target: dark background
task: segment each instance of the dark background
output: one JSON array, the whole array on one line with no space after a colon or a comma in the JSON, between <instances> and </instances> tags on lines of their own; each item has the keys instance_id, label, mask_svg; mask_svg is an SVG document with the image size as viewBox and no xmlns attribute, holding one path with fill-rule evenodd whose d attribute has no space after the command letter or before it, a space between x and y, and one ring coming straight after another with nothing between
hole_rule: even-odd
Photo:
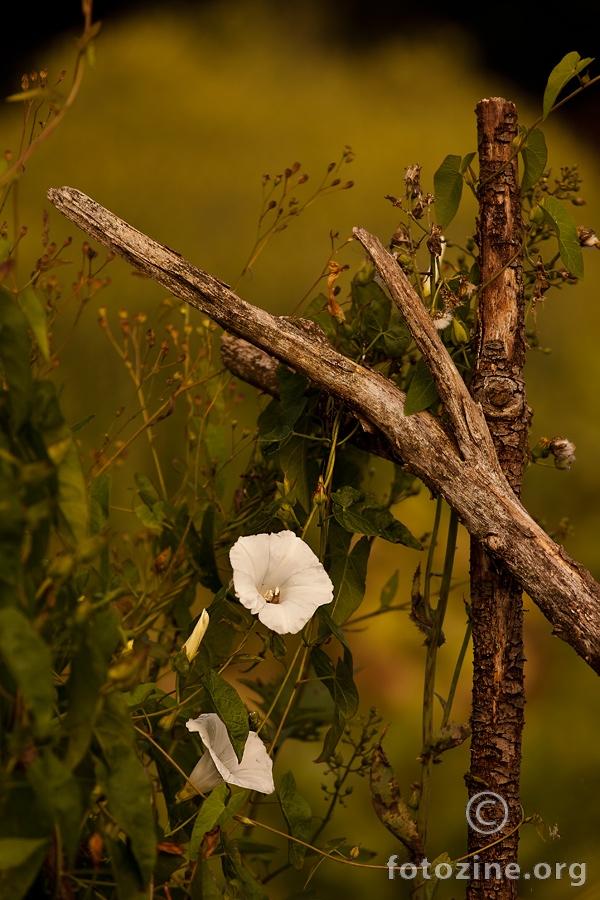
<instances>
[{"instance_id":1,"label":"dark background","mask_svg":"<svg viewBox=\"0 0 600 900\"><path fill-rule=\"evenodd\" d=\"M576 49L583 56L594 56L597 49L596 28L586 27L581 13L562 12L557 16L539 5L525 2L489 7L491 18L478 14L475 5L430 1L425 3L378 0L301 0L292 5L299 19L310 22L322 40L340 44L349 49L376 45L392 37L403 36L420 38L458 29L467 35L474 57L482 67L508 78L537 101L543 91L549 73L566 53ZM14 24L10 44L3 46L0 88L4 94L18 90L24 67L35 64L37 51L59 34L72 30L75 38L80 32L82 17L78 0L38 5L34 15L26 4L13 12L22 19ZM597 91L590 91L570 102L564 113L584 138L593 141L600 137L600 110ZM97 0L94 4L94 20L112 19L139 10L165 6L158 0ZM178 0L168 5L172 11L224 6L224 0ZM268 4L276 15L281 6L272 0Z\"/></svg>"}]
</instances>

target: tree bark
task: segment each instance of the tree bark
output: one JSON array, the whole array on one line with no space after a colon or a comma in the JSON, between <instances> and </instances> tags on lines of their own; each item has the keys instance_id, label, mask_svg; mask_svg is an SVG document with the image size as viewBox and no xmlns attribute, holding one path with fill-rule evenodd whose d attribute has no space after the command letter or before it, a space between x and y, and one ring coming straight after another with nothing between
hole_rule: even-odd
<instances>
[{"instance_id":1,"label":"tree bark","mask_svg":"<svg viewBox=\"0 0 600 900\"><path fill-rule=\"evenodd\" d=\"M300 319L273 316L243 301L222 282L191 265L177 253L147 237L79 191L66 187L48 192L48 199L80 228L180 298L208 316L232 334L241 337L298 371L341 401L359 418L365 429L384 436L395 459L420 478L434 494L441 494L457 513L470 534L519 581L553 626L553 633L569 643L596 672L600 674L600 585L538 526L522 506L501 472L481 407L474 402L452 362L420 300L397 263L376 238L362 229L354 229L404 316L416 342L429 365L452 422L453 435L429 412L404 416L404 395L392 382L338 354L315 323Z\"/></svg>"},{"instance_id":2,"label":"tree bark","mask_svg":"<svg viewBox=\"0 0 600 900\"><path fill-rule=\"evenodd\" d=\"M517 498L520 494L526 447L529 415L523 378L525 356L521 202L516 157L507 165L517 133L517 116L514 104L497 98L481 101L477 107L480 188L477 236L481 282L485 286L479 298L475 369L471 384L471 395L481 404L501 468ZM492 792L501 796L507 807L498 801L483 808L490 827L478 824L473 814L469 818L468 853L477 854L481 873L485 876L485 863L498 863L503 873L507 864L517 861L519 833L521 740L524 718L523 627L522 588L517 580L491 558L475 537L471 539L471 590L473 655L474 662L471 725L471 768L466 780L474 814L481 792ZM515 900L517 881L484 877L468 881L467 900ZM481 849L501 837L500 841L488 850ZM498 826L508 811L503 828Z\"/></svg>"}]
</instances>

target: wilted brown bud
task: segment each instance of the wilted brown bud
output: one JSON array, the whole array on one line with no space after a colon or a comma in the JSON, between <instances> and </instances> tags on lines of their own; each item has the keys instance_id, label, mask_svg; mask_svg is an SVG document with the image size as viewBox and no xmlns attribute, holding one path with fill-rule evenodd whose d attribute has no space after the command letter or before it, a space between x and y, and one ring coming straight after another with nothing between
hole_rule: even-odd
<instances>
[{"instance_id":1,"label":"wilted brown bud","mask_svg":"<svg viewBox=\"0 0 600 900\"><path fill-rule=\"evenodd\" d=\"M146 342L151 349L155 344L155 332L153 328L149 328L146 333Z\"/></svg>"},{"instance_id":2,"label":"wilted brown bud","mask_svg":"<svg viewBox=\"0 0 600 900\"><path fill-rule=\"evenodd\" d=\"M292 167L291 170L291 174L295 174L300 170L301 166L300 162L295 162Z\"/></svg>"},{"instance_id":3,"label":"wilted brown bud","mask_svg":"<svg viewBox=\"0 0 600 900\"><path fill-rule=\"evenodd\" d=\"M327 172L330 173L335 167L335 162L333 162L328 165Z\"/></svg>"},{"instance_id":4,"label":"wilted brown bud","mask_svg":"<svg viewBox=\"0 0 600 900\"><path fill-rule=\"evenodd\" d=\"M309 177L307 174L303 173L298 180L299 185L303 184L307 181Z\"/></svg>"},{"instance_id":5,"label":"wilted brown bud","mask_svg":"<svg viewBox=\"0 0 600 900\"><path fill-rule=\"evenodd\" d=\"M66 70L62 70L59 75L57 80L56 84L59 84L63 80L67 73L66 74Z\"/></svg>"},{"instance_id":6,"label":"wilted brown bud","mask_svg":"<svg viewBox=\"0 0 600 900\"><path fill-rule=\"evenodd\" d=\"M338 186L340 183L341 179L337 178L331 182L331 186Z\"/></svg>"},{"instance_id":7,"label":"wilted brown bud","mask_svg":"<svg viewBox=\"0 0 600 900\"><path fill-rule=\"evenodd\" d=\"M27 75L28 74L23 74L21 80L21 84L22 90L27 91L29 87L29 79Z\"/></svg>"},{"instance_id":8,"label":"wilted brown bud","mask_svg":"<svg viewBox=\"0 0 600 900\"><path fill-rule=\"evenodd\" d=\"M593 229L587 229L581 226L577 226L577 231L580 245L583 247L595 247L600 249L600 242Z\"/></svg>"},{"instance_id":9,"label":"wilted brown bud","mask_svg":"<svg viewBox=\"0 0 600 900\"><path fill-rule=\"evenodd\" d=\"M441 227L433 223L431 230L431 233L427 241L427 247L430 253L439 258L442 254Z\"/></svg>"},{"instance_id":10,"label":"wilted brown bud","mask_svg":"<svg viewBox=\"0 0 600 900\"><path fill-rule=\"evenodd\" d=\"M286 168L284 171L284 172L286 179L289 179L290 178L292 174L292 170L290 168Z\"/></svg>"},{"instance_id":11,"label":"wilted brown bud","mask_svg":"<svg viewBox=\"0 0 600 900\"><path fill-rule=\"evenodd\" d=\"M48 75L48 71L46 67L45 67L40 70L40 78L43 83L45 83L47 79Z\"/></svg>"},{"instance_id":12,"label":"wilted brown bud","mask_svg":"<svg viewBox=\"0 0 600 900\"><path fill-rule=\"evenodd\" d=\"M271 200L268 205L268 209L273 209L277 204L275 200Z\"/></svg>"},{"instance_id":13,"label":"wilted brown bud","mask_svg":"<svg viewBox=\"0 0 600 900\"><path fill-rule=\"evenodd\" d=\"M342 185L341 189L349 189L353 187L354 186L354 182L351 180Z\"/></svg>"}]
</instances>

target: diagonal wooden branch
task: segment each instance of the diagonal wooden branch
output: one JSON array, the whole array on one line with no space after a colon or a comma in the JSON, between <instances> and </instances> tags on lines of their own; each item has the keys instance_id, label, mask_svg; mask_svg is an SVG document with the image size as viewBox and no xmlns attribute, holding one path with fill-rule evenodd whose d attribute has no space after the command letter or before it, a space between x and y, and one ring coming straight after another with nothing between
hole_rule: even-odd
<instances>
[{"instance_id":1,"label":"diagonal wooden branch","mask_svg":"<svg viewBox=\"0 0 600 900\"><path fill-rule=\"evenodd\" d=\"M456 444L437 419L427 413L404 416L404 395L390 380L339 355L329 343L320 328L306 320L272 316L240 299L222 282L191 265L177 253L147 237L79 191L66 187L48 192L49 200L80 228L193 307L199 309L232 334L242 337L312 380L385 436L395 457L454 508L468 531L520 581L524 588L552 624L554 632L569 644L600 675L600 585L532 520L513 493L488 449L489 433L481 429L481 414L470 397L461 395L453 407L453 422L464 416ZM430 364L435 372L442 363L431 349ZM382 268L382 276L393 282L391 263ZM405 316L415 329L419 321L417 312ZM410 293L404 299L407 310L411 303ZM400 266L389 257L399 274Z\"/></svg>"}]
</instances>

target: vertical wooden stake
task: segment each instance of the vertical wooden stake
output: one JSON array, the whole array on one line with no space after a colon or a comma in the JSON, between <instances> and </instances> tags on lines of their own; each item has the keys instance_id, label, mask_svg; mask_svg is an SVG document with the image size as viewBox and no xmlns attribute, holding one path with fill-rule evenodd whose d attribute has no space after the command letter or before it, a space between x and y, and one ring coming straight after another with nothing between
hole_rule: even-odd
<instances>
[{"instance_id":1,"label":"vertical wooden stake","mask_svg":"<svg viewBox=\"0 0 600 900\"><path fill-rule=\"evenodd\" d=\"M481 403L502 469L515 493L520 496L529 413L522 374L525 356L521 202L516 157L506 166L518 131L515 105L500 98L482 100L477 107L480 184L477 238L482 289L479 301L476 366L470 389L475 400ZM509 818L498 832L476 820L477 799L472 802L469 830L469 853L475 853L516 827L521 817L520 794L521 742L524 714L522 589L517 581L488 556L478 542L471 540L471 590L474 660L471 757L471 768L466 780L470 798L485 791L497 793L506 803ZM485 863L498 863L503 874L506 864L517 861L518 830L487 851L479 852L479 878L468 881L467 900L515 900L517 880L495 880L495 868L488 869L489 878L485 878ZM499 824L504 814L501 802L480 807L482 819Z\"/></svg>"}]
</instances>

